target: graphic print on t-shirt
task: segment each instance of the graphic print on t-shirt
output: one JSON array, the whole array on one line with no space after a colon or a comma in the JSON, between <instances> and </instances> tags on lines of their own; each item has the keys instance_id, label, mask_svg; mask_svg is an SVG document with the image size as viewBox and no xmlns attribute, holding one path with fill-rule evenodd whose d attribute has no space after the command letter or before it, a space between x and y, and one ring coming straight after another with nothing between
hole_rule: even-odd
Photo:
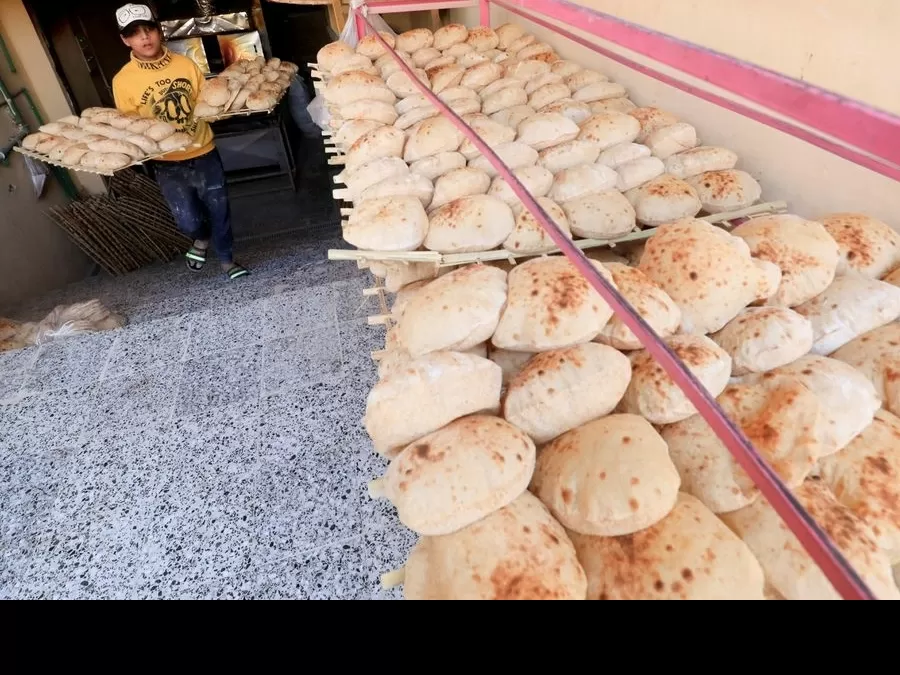
<instances>
[{"instance_id":1,"label":"graphic print on t-shirt","mask_svg":"<svg viewBox=\"0 0 900 675\"><path fill-rule=\"evenodd\" d=\"M198 122L193 119L193 108L194 88L190 81L184 78L178 78L174 80L164 78L156 81L145 90L141 98L141 105L151 103L153 116L158 119L174 125L182 129L187 133L193 135L196 131Z\"/></svg>"}]
</instances>

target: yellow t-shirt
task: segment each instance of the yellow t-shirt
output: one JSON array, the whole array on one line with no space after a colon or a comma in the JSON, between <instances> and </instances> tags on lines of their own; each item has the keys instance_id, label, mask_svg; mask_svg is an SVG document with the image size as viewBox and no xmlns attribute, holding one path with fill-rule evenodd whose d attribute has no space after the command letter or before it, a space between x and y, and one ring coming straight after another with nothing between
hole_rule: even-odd
<instances>
[{"instance_id":1,"label":"yellow t-shirt","mask_svg":"<svg viewBox=\"0 0 900 675\"><path fill-rule=\"evenodd\" d=\"M166 49L163 56L156 61L149 62L136 59L132 53L130 61L114 76L112 88L117 109L124 113L134 113L143 117L159 119L175 126L192 136L199 147L192 147L182 151L170 153L158 159L162 161L183 161L204 155L214 149L213 133L208 123L193 119L193 110L204 80L203 74L194 62L182 55L173 53Z\"/></svg>"}]
</instances>

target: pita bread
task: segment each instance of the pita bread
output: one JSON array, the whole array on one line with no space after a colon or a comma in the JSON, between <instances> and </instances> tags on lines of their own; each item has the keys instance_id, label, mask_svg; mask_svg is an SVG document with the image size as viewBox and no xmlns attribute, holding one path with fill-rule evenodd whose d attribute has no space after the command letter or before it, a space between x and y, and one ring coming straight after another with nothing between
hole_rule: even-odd
<instances>
[{"instance_id":1,"label":"pita bread","mask_svg":"<svg viewBox=\"0 0 900 675\"><path fill-rule=\"evenodd\" d=\"M764 569L767 582L786 600L841 600L840 596L798 540L767 501L762 497L754 505L723 517L726 524L746 542ZM804 483L794 491L794 495L805 510L825 532L877 598L885 600L900 600L900 590L892 584L890 563L874 542L864 523L849 509L839 503L828 489L818 481L811 480Z\"/></svg>"},{"instance_id":2,"label":"pita bread","mask_svg":"<svg viewBox=\"0 0 900 675\"><path fill-rule=\"evenodd\" d=\"M651 279L660 285L679 306L682 312L682 330L687 333L707 334L719 331L745 307L755 301L764 299L773 293L777 286L772 286L772 274L779 275L778 268L771 263L753 259L745 242L704 221L687 219L661 226L647 242L639 267ZM637 190L645 190L650 183ZM641 212L636 208L640 221Z\"/></svg>"},{"instance_id":3,"label":"pita bread","mask_svg":"<svg viewBox=\"0 0 900 675\"><path fill-rule=\"evenodd\" d=\"M437 97L448 103L452 104L460 99L470 99L480 104L479 94L471 88L463 86L457 86L444 89Z\"/></svg>"},{"instance_id":4,"label":"pita bread","mask_svg":"<svg viewBox=\"0 0 900 675\"><path fill-rule=\"evenodd\" d=\"M737 154L730 150L724 148L712 146L700 146L670 155L665 162L666 172L680 179L687 179L711 171L720 171L734 169L738 159Z\"/></svg>"},{"instance_id":5,"label":"pita bread","mask_svg":"<svg viewBox=\"0 0 900 675\"><path fill-rule=\"evenodd\" d=\"M339 117L345 120L373 120L381 123L385 125L392 125L397 121L398 117L395 107L391 104L383 101L368 99L363 99L347 105L343 106L339 109Z\"/></svg>"},{"instance_id":6,"label":"pita bread","mask_svg":"<svg viewBox=\"0 0 900 675\"><path fill-rule=\"evenodd\" d=\"M388 457L395 457L398 450L439 429L454 420L473 413L499 410L499 404L502 375L500 367L488 360L475 356L453 352L434 352L410 361L405 369L380 381L368 394L364 423L377 452Z\"/></svg>"},{"instance_id":7,"label":"pita bread","mask_svg":"<svg viewBox=\"0 0 900 675\"><path fill-rule=\"evenodd\" d=\"M652 526L667 516L673 509L677 499L680 482L677 472L669 457L665 442L646 420L635 415L610 415L587 423L561 436L539 451L530 489L550 510L554 517L568 529L580 534L608 537L629 535Z\"/></svg>"},{"instance_id":8,"label":"pita bread","mask_svg":"<svg viewBox=\"0 0 900 675\"><path fill-rule=\"evenodd\" d=\"M515 130L521 122L534 115L536 111L528 105L519 105L504 109L490 115L491 119L499 123L506 125Z\"/></svg>"},{"instance_id":9,"label":"pita bread","mask_svg":"<svg viewBox=\"0 0 900 675\"><path fill-rule=\"evenodd\" d=\"M498 80L503 76L504 69L501 65L488 61L471 66L467 69L464 74L461 81L461 85L477 91Z\"/></svg>"},{"instance_id":10,"label":"pita bread","mask_svg":"<svg viewBox=\"0 0 900 675\"><path fill-rule=\"evenodd\" d=\"M784 214L755 218L739 225L731 233L746 241L753 256L776 264L782 271L782 280L776 293L768 299L767 304L784 307L794 307L811 300L829 287L834 280L839 258L838 245L820 223L807 220L795 215Z\"/></svg>"},{"instance_id":11,"label":"pita bread","mask_svg":"<svg viewBox=\"0 0 900 675\"><path fill-rule=\"evenodd\" d=\"M559 145L575 139L579 132L578 126L568 118L560 114L548 113L540 113L527 118L519 124L517 142L524 143L539 151Z\"/></svg>"},{"instance_id":12,"label":"pita bread","mask_svg":"<svg viewBox=\"0 0 900 675\"><path fill-rule=\"evenodd\" d=\"M541 352L573 346L593 340L611 318L613 311L588 281L568 259L559 256L532 259L518 265L509 274L508 302L491 342L495 347L516 351ZM594 263L599 272L613 285L612 276L600 263Z\"/></svg>"},{"instance_id":13,"label":"pita bread","mask_svg":"<svg viewBox=\"0 0 900 675\"><path fill-rule=\"evenodd\" d=\"M370 100L381 101L393 105L396 101L396 96L385 84L384 80L376 75L359 71L348 71L332 78L323 90L323 95L326 102L337 106L343 107L361 100Z\"/></svg>"},{"instance_id":14,"label":"pita bread","mask_svg":"<svg viewBox=\"0 0 900 675\"><path fill-rule=\"evenodd\" d=\"M517 59L509 59L503 62L505 69L505 75L526 82L549 72L551 67L550 63L537 58L533 59L521 60Z\"/></svg>"},{"instance_id":15,"label":"pita bread","mask_svg":"<svg viewBox=\"0 0 900 675\"><path fill-rule=\"evenodd\" d=\"M356 52L374 60L386 53L386 49L374 34L367 35L360 40L356 48ZM391 49L395 49L396 43L394 35L385 31L380 31L378 34Z\"/></svg>"},{"instance_id":16,"label":"pita bread","mask_svg":"<svg viewBox=\"0 0 900 675\"><path fill-rule=\"evenodd\" d=\"M619 408L621 412L639 414L655 425L673 424L696 414L696 409L681 389L645 349L630 353L632 364L632 380ZM726 387L730 378L732 365L730 356L710 339L702 335L674 335L665 341L712 396L718 396Z\"/></svg>"},{"instance_id":17,"label":"pita bread","mask_svg":"<svg viewBox=\"0 0 900 675\"><path fill-rule=\"evenodd\" d=\"M502 77L485 86L485 87L478 92L482 98L486 98L506 88L523 88L524 83L517 79Z\"/></svg>"},{"instance_id":18,"label":"pita bread","mask_svg":"<svg viewBox=\"0 0 900 675\"><path fill-rule=\"evenodd\" d=\"M860 213L836 213L827 215L819 220L838 244L840 251L840 259L836 275L841 276L853 271L872 278L880 278L900 265L900 235L884 222Z\"/></svg>"},{"instance_id":19,"label":"pita bread","mask_svg":"<svg viewBox=\"0 0 900 675\"><path fill-rule=\"evenodd\" d=\"M456 57L455 57L445 53L443 55L430 61L425 64L424 69L426 70L426 74L430 77L432 73L437 71L437 69L446 66L456 64Z\"/></svg>"},{"instance_id":20,"label":"pita bread","mask_svg":"<svg viewBox=\"0 0 900 675\"><path fill-rule=\"evenodd\" d=\"M743 171L733 170L707 172L687 179L688 183L696 190L704 210L709 213L720 213L743 209L752 205L761 198L761 187L751 175Z\"/></svg>"},{"instance_id":21,"label":"pita bread","mask_svg":"<svg viewBox=\"0 0 900 675\"><path fill-rule=\"evenodd\" d=\"M634 209L621 192L613 189L589 194L563 202L563 208L573 233L581 237L593 239L615 239L632 231L636 226Z\"/></svg>"},{"instance_id":22,"label":"pita bread","mask_svg":"<svg viewBox=\"0 0 900 675\"><path fill-rule=\"evenodd\" d=\"M553 251L556 247L554 241L539 223L528 209L521 208L517 216L515 228L503 244L504 248L512 252L537 254ZM553 222L557 224L566 236L571 239L571 234L567 218L561 207L551 200L544 197L537 197L536 200Z\"/></svg>"},{"instance_id":23,"label":"pita bread","mask_svg":"<svg viewBox=\"0 0 900 675\"><path fill-rule=\"evenodd\" d=\"M387 157L402 157L406 138L404 133L400 130L391 126L379 126L360 137L348 150L345 157L345 168L351 170L376 159Z\"/></svg>"},{"instance_id":24,"label":"pita bread","mask_svg":"<svg viewBox=\"0 0 900 675\"><path fill-rule=\"evenodd\" d=\"M454 64L448 64L436 68L432 67L428 68L426 72L431 82L433 92L437 94L449 88L460 85L462 78L465 73L465 69L458 65Z\"/></svg>"},{"instance_id":25,"label":"pita bread","mask_svg":"<svg viewBox=\"0 0 900 675\"><path fill-rule=\"evenodd\" d=\"M900 318L900 288L858 274L837 277L825 291L808 302L796 307L795 311L808 319L812 325L814 337L812 352L821 355L828 355L861 335Z\"/></svg>"},{"instance_id":26,"label":"pita bread","mask_svg":"<svg viewBox=\"0 0 900 675\"><path fill-rule=\"evenodd\" d=\"M581 65L572 61L565 60L561 60L551 65L551 72L558 75L562 78L565 79L581 71L582 67Z\"/></svg>"},{"instance_id":27,"label":"pita bread","mask_svg":"<svg viewBox=\"0 0 900 675\"><path fill-rule=\"evenodd\" d=\"M334 142L346 150L350 148L355 142L370 132L385 125L381 123L373 120L350 120L343 124L340 129L334 136Z\"/></svg>"},{"instance_id":28,"label":"pita bread","mask_svg":"<svg viewBox=\"0 0 900 675\"><path fill-rule=\"evenodd\" d=\"M413 109L406 113L399 116L393 125L396 128L405 131L425 120L440 115L440 113L435 107L421 107Z\"/></svg>"},{"instance_id":29,"label":"pita bread","mask_svg":"<svg viewBox=\"0 0 900 675\"><path fill-rule=\"evenodd\" d=\"M885 409L896 415L900 415L900 323L893 322L859 336L832 354L831 358L848 364L867 377L872 384Z\"/></svg>"},{"instance_id":30,"label":"pita bread","mask_svg":"<svg viewBox=\"0 0 900 675\"><path fill-rule=\"evenodd\" d=\"M561 76L552 72L548 72L533 79L523 83L526 93L530 96L539 89L550 84L561 83L563 79Z\"/></svg>"},{"instance_id":31,"label":"pita bread","mask_svg":"<svg viewBox=\"0 0 900 675\"><path fill-rule=\"evenodd\" d=\"M487 53L479 53L474 51L474 50L462 55L457 58L457 64L464 68L471 69L472 67L481 63L495 63L492 58L488 58ZM500 71L501 77L504 71L501 66Z\"/></svg>"},{"instance_id":32,"label":"pita bread","mask_svg":"<svg viewBox=\"0 0 900 675\"><path fill-rule=\"evenodd\" d=\"M621 537L596 537L569 533L587 576L589 600L763 600L764 572L748 546L698 500L681 491L671 513L658 523L643 531Z\"/></svg>"},{"instance_id":33,"label":"pita bread","mask_svg":"<svg viewBox=\"0 0 900 675\"><path fill-rule=\"evenodd\" d=\"M502 144L514 141L516 137L516 131L493 120L489 117L481 113L469 115L464 119L469 125L488 146L492 148ZM478 157L481 153L471 141L465 138L458 151L468 160Z\"/></svg>"},{"instance_id":34,"label":"pita bread","mask_svg":"<svg viewBox=\"0 0 900 675\"><path fill-rule=\"evenodd\" d=\"M593 343L589 343L542 353L531 359L509 384L503 406L503 417L530 436L538 445L542 445L565 433L590 421L607 415L614 410L627 389L631 376L631 367L628 358L611 347Z\"/></svg>"},{"instance_id":35,"label":"pita bread","mask_svg":"<svg viewBox=\"0 0 900 675\"><path fill-rule=\"evenodd\" d=\"M353 170L345 170L338 175L338 179L347 186L350 201L357 201L362 193L369 188L385 180L406 176L410 174L409 166L400 158L394 157L376 159Z\"/></svg>"},{"instance_id":36,"label":"pita bread","mask_svg":"<svg viewBox=\"0 0 900 675\"><path fill-rule=\"evenodd\" d=\"M406 600L584 600L586 592L586 579L566 532L539 500L526 491L508 506L451 535L420 538L405 564L404 596Z\"/></svg>"},{"instance_id":37,"label":"pita bread","mask_svg":"<svg viewBox=\"0 0 900 675\"><path fill-rule=\"evenodd\" d=\"M396 41L395 49L401 51L412 54L421 49L432 47L434 40L434 35L432 31L426 28L418 28L406 31L397 36Z\"/></svg>"},{"instance_id":38,"label":"pita bread","mask_svg":"<svg viewBox=\"0 0 900 675\"><path fill-rule=\"evenodd\" d=\"M398 518L403 525L423 536L446 536L462 530L512 503L526 490L533 474L535 459L535 444L519 429L499 418L483 415L474 415L459 419L408 446L389 466L383 481L383 495L397 508Z\"/></svg>"},{"instance_id":39,"label":"pita bread","mask_svg":"<svg viewBox=\"0 0 900 675\"><path fill-rule=\"evenodd\" d=\"M491 184L491 178L485 173L476 169L465 167L448 172L436 180L434 186L434 196L430 208L435 209L458 199L469 196L486 194Z\"/></svg>"},{"instance_id":40,"label":"pita bread","mask_svg":"<svg viewBox=\"0 0 900 675\"><path fill-rule=\"evenodd\" d=\"M470 28L465 42L470 45L478 52L484 52L496 48L499 43L499 38L492 28L485 26L479 26L471 29Z\"/></svg>"},{"instance_id":41,"label":"pita bread","mask_svg":"<svg viewBox=\"0 0 900 675\"><path fill-rule=\"evenodd\" d=\"M523 88L511 87L507 87L495 93L484 98L482 104L482 111L486 114L491 115L505 109L520 105L524 105L528 103L528 97Z\"/></svg>"},{"instance_id":42,"label":"pita bread","mask_svg":"<svg viewBox=\"0 0 900 675\"><path fill-rule=\"evenodd\" d=\"M625 97L627 94L627 90L623 85L609 81L590 84L575 91L571 95L574 100L579 102L590 103Z\"/></svg>"},{"instance_id":43,"label":"pita bread","mask_svg":"<svg viewBox=\"0 0 900 675\"><path fill-rule=\"evenodd\" d=\"M813 355L807 355L789 364L763 374L752 374L742 378L743 383L754 384L764 380L770 382L786 378L796 378L808 389L815 393L819 399L825 415L825 423L821 426L827 437L824 449L828 456L838 452L872 422L873 416L881 404L874 387L864 375L845 363L829 358Z\"/></svg>"},{"instance_id":44,"label":"pita bread","mask_svg":"<svg viewBox=\"0 0 900 675\"><path fill-rule=\"evenodd\" d=\"M662 161L656 157L644 157L632 161L617 167L618 179L616 187L621 193L638 187L662 175L665 171L665 167Z\"/></svg>"},{"instance_id":45,"label":"pita bread","mask_svg":"<svg viewBox=\"0 0 900 675\"><path fill-rule=\"evenodd\" d=\"M450 120L441 116L437 116L426 120L415 126L411 131L404 150L404 160L408 163L412 163L430 156L446 152L454 152L460 147L463 137L461 133Z\"/></svg>"},{"instance_id":46,"label":"pita bread","mask_svg":"<svg viewBox=\"0 0 900 675\"><path fill-rule=\"evenodd\" d=\"M538 164L554 174L567 169L582 165L593 164L598 158L600 151L599 147L593 142L575 139L543 150L539 154Z\"/></svg>"},{"instance_id":47,"label":"pita bread","mask_svg":"<svg viewBox=\"0 0 900 675\"><path fill-rule=\"evenodd\" d=\"M897 479L900 474L900 419L885 410L875 412L873 422L837 454L821 460L819 467L822 477L839 501L865 522L879 547L886 552L891 564L900 564L900 483Z\"/></svg>"},{"instance_id":48,"label":"pita bread","mask_svg":"<svg viewBox=\"0 0 900 675\"><path fill-rule=\"evenodd\" d=\"M813 330L810 321L789 309L778 307L752 307L743 310L720 331L712 335L712 339L732 357L732 376L765 372L793 362L810 352L813 344Z\"/></svg>"},{"instance_id":49,"label":"pita bread","mask_svg":"<svg viewBox=\"0 0 900 675\"><path fill-rule=\"evenodd\" d=\"M372 60L365 56L353 53L335 62L330 73L331 77L336 77L342 74L353 71L376 75L380 73L379 69L373 64ZM268 82L278 82L280 75L280 71L271 71L262 77Z\"/></svg>"},{"instance_id":50,"label":"pita bread","mask_svg":"<svg viewBox=\"0 0 900 675\"><path fill-rule=\"evenodd\" d=\"M618 289L625 299L640 315L660 338L666 339L677 333L681 320L681 310L662 288L644 275L639 269L630 267L621 263L611 262L604 264L612 275ZM621 350L636 350L644 348L642 343L618 316L613 316L595 340Z\"/></svg>"},{"instance_id":51,"label":"pita bread","mask_svg":"<svg viewBox=\"0 0 900 675\"><path fill-rule=\"evenodd\" d=\"M512 41L506 49L508 53L514 56L523 49L537 42L537 38L533 35L525 33L517 39Z\"/></svg>"},{"instance_id":52,"label":"pita bread","mask_svg":"<svg viewBox=\"0 0 900 675\"><path fill-rule=\"evenodd\" d=\"M596 114L586 120L582 125L578 138L595 142L600 146L601 151L623 143L629 143L634 141L640 130L640 123L633 117L624 113L611 112L607 113Z\"/></svg>"},{"instance_id":53,"label":"pita bread","mask_svg":"<svg viewBox=\"0 0 900 675\"><path fill-rule=\"evenodd\" d=\"M420 200L423 206L427 209L431 203L435 189L432 183L426 177L416 174L409 174L401 176L385 179L362 192L359 197L360 201L365 201L390 197L402 197L407 196L414 197Z\"/></svg>"},{"instance_id":54,"label":"pita bread","mask_svg":"<svg viewBox=\"0 0 900 675\"><path fill-rule=\"evenodd\" d=\"M341 59L354 53L353 48L343 41L338 41L327 44L317 52L317 61L318 69L326 73L330 71L333 64Z\"/></svg>"},{"instance_id":55,"label":"pita bread","mask_svg":"<svg viewBox=\"0 0 900 675\"><path fill-rule=\"evenodd\" d=\"M404 306L403 315L398 324L398 336L401 346L414 357L441 350L465 351L490 339L499 323L501 312L506 302L507 290L507 274L497 268L475 264L459 268L431 282L412 297Z\"/></svg>"},{"instance_id":56,"label":"pita bread","mask_svg":"<svg viewBox=\"0 0 900 675\"><path fill-rule=\"evenodd\" d=\"M543 197L548 194L553 183L553 174L545 168L540 166L530 166L518 169L512 172L531 195L536 198ZM488 193L489 195L499 198L511 207L516 215L521 212L522 204L510 186L504 178L498 176L494 178Z\"/></svg>"},{"instance_id":57,"label":"pita bread","mask_svg":"<svg viewBox=\"0 0 900 675\"><path fill-rule=\"evenodd\" d=\"M658 129L647 136L643 142L650 148L653 155L664 160L675 154L694 148L698 145L696 130L692 125L685 123L678 123L673 125Z\"/></svg>"},{"instance_id":58,"label":"pita bread","mask_svg":"<svg viewBox=\"0 0 900 675\"><path fill-rule=\"evenodd\" d=\"M517 58L524 60L536 58L546 54L552 54L553 50L551 46L545 43L535 43L522 49L516 54Z\"/></svg>"},{"instance_id":59,"label":"pita bread","mask_svg":"<svg viewBox=\"0 0 900 675\"><path fill-rule=\"evenodd\" d=\"M625 113L629 112L637 107L631 100L624 96L617 98L607 99L590 103L592 114L601 114L614 112Z\"/></svg>"},{"instance_id":60,"label":"pita bread","mask_svg":"<svg viewBox=\"0 0 900 675\"><path fill-rule=\"evenodd\" d=\"M537 150L521 142L516 141L500 144L492 149L506 167L514 171L523 168L536 165L538 157ZM469 162L469 166L486 172L492 178L497 176L498 172L486 157L480 156Z\"/></svg>"},{"instance_id":61,"label":"pita bread","mask_svg":"<svg viewBox=\"0 0 900 675\"><path fill-rule=\"evenodd\" d=\"M751 384L731 384L716 398L725 415L736 424L763 458L789 487L799 486L813 470L819 457L826 451L827 435L823 428L824 414L816 395L793 377ZM670 455L681 477L683 490L695 496L715 513L726 513L746 507L755 501L762 493L702 417L696 414L677 423L664 427L661 433L669 448Z\"/></svg>"},{"instance_id":62,"label":"pita bread","mask_svg":"<svg viewBox=\"0 0 900 675\"><path fill-rule=\"evenodd\" d=\"M412 196L397 196L363 201L358 203L343 230L343 236L346 241L359 249L383 251L412 251L418 249L425 239L428 228L428 217L419 198Z\"/></svg>"},{"instance_id":63,"label":"pita bread","mask_svg":"<svg viewBox=\"0 0 900 675\"><path fill-rule=\"evenodd\" d=\"M595 70L584 69L581 69L566 78L566 83L570 88L574 92L594 84L607 82L609 78L605 75Z\"/></svg>"},{"instance_id":64,"label":"pita bread","mask_svg":"<svg viewBox=\"0 0 900 675\"><path fill-rule=\"evenodd\" d=\"M562 82L554 82L542 86L529 95L528 104L537 110L545 107L551 105L556 102L570 97L570 89ZM526 87L526 94L528 92Z\"/></svg>"},{"instance_id":65,"label":"pita bread","mask_svg":"<svg viewBox=\"0 0 900 675\"><path fill-rule=\"evenodd\" d=\"M586 164L557 172L549 194L552 199L562 204L588 195L602 193L614 188L618 177L615 171L605 166L593 164Z\"/></svg>"},{"instance_id":66,"label":"pita bread","mask_svg":"<svg viewBox=\"0 0 900 675\"><path fill-rule=\"evenodd\" d=\"M593 114L587 104L575 101L569 98L563 98L540 109L538 112L543 113L557 113L563 115L579 125L589 118Z\"/></svg>"},{"instance_id":67,"label":"pita bread","mask_svg":"<svg viewBox=\"0 0 900 675\"><path fill-rule=\"evenodd\" d=\"M416 161L409 165L409 171L416 174L422 175L430 180L434 181L449 172L466 166L466 160L464 156L459 153L455 152L441 152L431 156Z\"/></svg>"},{"instance_id":68,"label":"pita bread","mask_svg":"<svg viewBox=\"0 0 900 675\"><path fill-rule=\"evenodd\" d=\"M646 146L635 143L622 143L611 147L601 152L597 159L597 163L614 169L640 159L647 158L651 156L650 150Z\"/></svg>"},{"instance_id":69,"label":"pita bread","mask_svg":"<svg viewBox=\"0 0 900 675\"><path fill-rule=\"evenodd\" d=\"M639 121L641 129L636 139L636 143L644 143L648 137L656 131L677 124L680 120L673 113L654 107L638 107L627 113Z\"/></svg>"},{"instance_id":70,"label":"pita bread","mask_svg":"<svg viewBox=\"0 0 900 675\"><path fill-rule=\"evenodd\" d=\"M436 263L427 263L392 261L371 261L370 269L374 275L383 279L385 290L391 293L396 293L408 285L421 280L428 280L436 278L447 272L450 268L440 268Z\"/></svg>"},{"instance_id":71,"label":"pita bread","mask_svg":"<svg viewBox=\"0 0 900 675\"><path fill-rule=\"evenodd\" d=\"M507 50L513 42L521 37L525 34L525 30L519 25L512 23L505 23L494 30L498 37L498 48L502 50Z\"/></svg>"},{"instance_id":72,"label":"pita bread","mask_svg":"<svg viewBox=\"0 0 900 675\"><path fill-rule=\"evenodd\" d=\"M464 43L468 35L468 30L464 25L457 23L454 23L443 26L435 31L433 37L433 46L442 51L447 49L457 44Z\"/></svg>"},{"instance_id":73,"label":"pita bread","mask_svg":"<svg viewBox=\"0 0 900 675\"><path fill-rule=\"evenodd\" d=\"M399 71L392 74L386 79L386 83L389 89L400 98L417 94L421 91L419 87L408 74L402 71ZM418 80L430 89L430 81L425 71L420 68L416 68L413 72Z\"/></svg>"},{"instance_id":74,"label":"pita bread","mask_svg":"<svg viewBox=\"0 0 900 675\"><path fill-rule=\"evenodd\" d=\"M431 214L430 225L424 244L427 249L444 253L465 253L491 250L501 245L513 230L515 225L515 220L510 207L497 198L486 195L476 195L455 200L439 208Z\"/></svg>"}]
</instances>

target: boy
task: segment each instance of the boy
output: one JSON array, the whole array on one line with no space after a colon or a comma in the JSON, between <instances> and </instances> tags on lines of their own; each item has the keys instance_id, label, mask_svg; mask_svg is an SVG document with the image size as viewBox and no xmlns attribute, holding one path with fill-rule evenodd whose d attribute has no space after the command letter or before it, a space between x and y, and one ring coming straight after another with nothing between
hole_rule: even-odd
<instances>
[{"instance_id":1,"label":"boy","mask_svg":"<svg viewBox=\"0 0 900 675\"><path fill-rule=\"evenodd\" d=\"M131 49L130 62L121 69L113 79L113 90L116 106L119 111L157 119L170 123L193 137L195 145L183 151L170 153L153 162L156 179L180 229L195 241L186 254L186 265L193 271L200 271L206 262L210 240L225 273L232 280L249 274L248 270L234 263L232 257L233 236L224 169L213 139L213 133L208 124L193 119L193 110L204 81L203 74L193 61L164 47L161 26L147 5L129 4L117 9L117 21L122 41Z\"/></svg>"}]
</instances>

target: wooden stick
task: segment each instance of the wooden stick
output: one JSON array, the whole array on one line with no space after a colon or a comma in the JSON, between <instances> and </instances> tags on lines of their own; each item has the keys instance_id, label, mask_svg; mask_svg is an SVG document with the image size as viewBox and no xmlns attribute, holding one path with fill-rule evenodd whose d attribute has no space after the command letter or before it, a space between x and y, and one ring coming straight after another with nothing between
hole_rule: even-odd
<instances>
[{"instance_id":1,"label":"wooden stick","mask_svg":"<svg viewBox=\"0 0 900 675\"><path fill-rule=\"evenodd\" d=\"M380 325L384 325L390 323L394 321L394 317L390 314L383 314L379 315L369 316L367 320L370 326Z\"/></svg>"},{"instance_id":2,"label":"wooden stick","mask_svg":"<svg viewBox=\"0 0 900 675\"><path fill-rule=\"evenodd\" d=\"M445 267L493 261L526 258L559 253L559 249L555 248L543 254L523 253L516 253L503 249L472 253L454 254L441 254L434 252L417 251L407 252L385 252L347 249L329 250L328 260L351 260L364 259L375 261L436 262ZM718 223L759 214L774 213L786 210L787 204L782 201L761 204L737 211L722 213L703 217L710 222ZM581 239L574 242L575 246L583 250L607 246L613 248L618 244L649 239L655 232L655 228L635 232L613 239Z\"/></svg>"},{"instance_id":3,"label":"wooden stick","mask_svg":"<svg viewBox=\"0 0 900 675\"><path fill-rule=\"evenodd\" d=\"M380 580L383 588L388 589L394 588L403 585L405 581L405 568L400 568L402 569L392 571L382 575Z\"/></svg>"},{"instance_id":4,"label":"wooden stick","mask_svg":"<svg viewBox=\"0 0 900 675\"><path fill-rule=\"evenodd\" d=\"M351 216L353 213L354 209L350 208L341 208L339 213L343 216Z\"/></svg>"},{"instance_id":5,"label":"wooden stick","mask_svg":"<svg viewBox=\"0 0 900 675\"><path fill-rule=\"evenodd\" d=\"M363 289L363 296L368 297L372 297L377 296L384 292L385 289L382 287L374 287L372 288Z\"/></svg>"},{"instance_id":6,"label":"wooden stick","mask_svg":"<svg viewBox=\"0 0 900 675\"><path fill-rule=\"evenodd\" d=\"M336 156L328 159L328 164L334 166L341 166L345 165L346 161L345 156Z\"/></svg>"},{"instance_id":7,"label":"wooden stick","mask_svg":"<svg viewBox=\"0 0 900 675\"><path fill-rule=\"evenodd\" d=\"M340 155L343 151L339 148L329 145L326 144L325 149L327 154Z\"/></svg>"},{"instance_id":8,"label":"wooden stick","mask_svg":"<svg viewBox=\"0 0 900 675\"><path fill-rule=\"evenodd\" d=\"M387 350L379 350L371 352L371 357L376 361L380 361L387 354Z\"/></svg>"},{"instance_id":9,"label":"wooden stick","mask_svg":"<svg viewBox=\"0 0 900 675\"><path fill-rule=\"evenodd\" d=\"M340 200L349 201L350 191L349 189L337 189L333 191L333 198L336 200ZM346 215L342 213L341 215Z\"/></svg>"}]
</instances>

